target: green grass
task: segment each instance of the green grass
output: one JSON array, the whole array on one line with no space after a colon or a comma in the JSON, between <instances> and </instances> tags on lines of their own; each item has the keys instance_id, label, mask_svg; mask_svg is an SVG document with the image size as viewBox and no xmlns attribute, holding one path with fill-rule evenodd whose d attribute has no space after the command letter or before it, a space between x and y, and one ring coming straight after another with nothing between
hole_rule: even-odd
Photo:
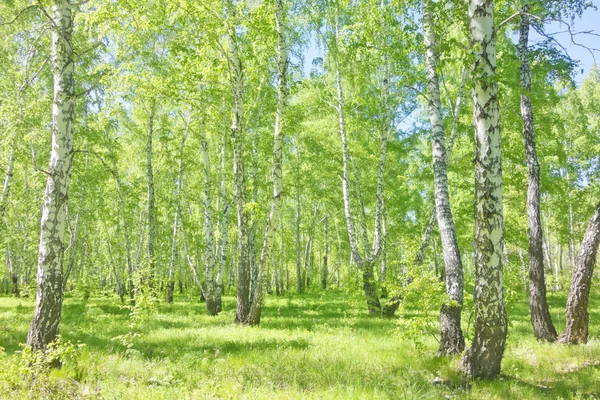
<instances>
[{"instance_id":1,"label":"green grass","mask_svg":"<svg viewBox=\"0 0 600 400\"><path fill-rule=\"evenodd\" d=\"M19 373L21 343L25 341L34 301L25 299L0 298L0 344L5 350L0 356L0 398L205 399L441 399L541 399L600 398L600 342L593 338L586 346L541 345L532 338L525 295L509 305L510 326L502 377L493 381L466 381L456 370L458 358L435 358L436 343L432 336L424 337L425 349L417 349L411 341L401 340L396 332L395 319L370 318L366 313L362 296L333 291L301 295L291 294L279 298L269 297L260 327L243 327L233 324L234 297L226 297L225 312L216 317L207 316L203 305L185 296L178 297L173 305L161 303L149 320L140 326L140 336L135 339L132 354L126 355L125 348L112 338L129 332L128 310L120 309L117 297L93 297L86 301L76 294L65 300L61 333L65 341L86 344L77 355L76 362L33 378ZM564 325L565 293L551 293L549 298L554 319L560 330ZM590 335L599 336L600 306L597 293L592 293ZM444 382L434 385L436 376Z\"/></svg>"}]
</instances>

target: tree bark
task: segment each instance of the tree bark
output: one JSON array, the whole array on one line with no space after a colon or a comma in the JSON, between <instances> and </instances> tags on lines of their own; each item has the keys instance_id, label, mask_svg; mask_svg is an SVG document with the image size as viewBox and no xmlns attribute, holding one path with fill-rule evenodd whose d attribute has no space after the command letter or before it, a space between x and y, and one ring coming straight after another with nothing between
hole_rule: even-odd
<instances>
[{"instance_id":1,"label":"tree bark","mask_svg":"<svg viewBox=\"0 0 600 400\"><path fill-rule=\"evenodd\" d=\"M175 286L175 263L177 236L177 229L179 224L180 206L180 199L182 184L183 158L185 143L187 138L190 120L188 118L182 137L179 150L179 155L175 194L175 209L172 233L171 254L169 272L169 282L167 292L167 303L172 303Z\"/></svg>"},{"instance_id":2,"label":"tree bark","mask_svg":"<svg viewBox=\"0 0 600 400\"><path fill-rule=\"evenodd\" d=\"M344 99L339 61L339 52L335 56L336 91L337 97L337 106L340 138L341 137L343 167L342 184L344 211L352 257L358 268L363 270L363 287L368 309L370 315L379 315L382 311L373 270L373 264L379 256L381 247L381 225L383 206L383 177L386 157L387 153L388 129L383 129L381 133L376 196L375 225L373 242L370 251L367 247L365 230L363 226L363 244L365 255L361 256L354 226L350 201L349 179L349 163L350 159L347 142ZM334 39L337 47L337 39L339 35L339 25L336 17Z\"/></svg>"},{"instance_id":3,"label":"tree bark","mask_svg":"<svg viewBox=\"0 0 600 400\"><path fill-rule=\"evenodd\" d=\"M216 280L215 305L216 312L218 313L222 311L222 297L224 288L223 281L227 257L228 231L228 222L229 206L227 202L226 181L226 137L224 133L222 136L221 155L221 202L222 206L221 225L220 233L221 235L220 252L219 267Z\"/></svg>"},{"instance_id":4,"label":"tree bark","mask_svg":"<svg viewBox=\"0 0 600 400\"><path fill-rule=\"evenodd\" d=\"M75 106L74 87L74 69L72 43L73 22L72 15L73 6L70 0L55 0L52 4L52 69L54 77L54 91L52 129L52 147L42 211L37 273L36 305L26 343L35 351L46 350L48 344L55 340L58 333L61 317L63 297L62 274L62 266L64 246L64 237L68 188L73 155L73 131Z\"/></svg>"},{"instance_id":5,"label":"tree bark","mask_svg":"<svg viewBox=\"0 0 600 400\"><path fill-rule=\"evenodd\" d=\"M296 187L296 204L295 223L295 227L296 259L295 257L296 262L297 292L302 294L304 291L304 282L302 278L301 263L301 251L300 228L300 218L301 204L300 200L299 167L298 168Z\"/></svg>"},{"instance_id":6,"label":"tree bark","mask_svg":"<svg viewBox=\"0 0 600 400\"><path fill-rule=\"evenodd\" d=\"M153 142L153 128L155 109L154 100L150 106L148 119L146 153L147 182L148 186L147 202L147 215L148 231L146 252L147 256L147 271L149 275L144 277L148 282L149 287L152 291L154 285L155 255L154 243L155 241L155 201L154 176L152 164Z\"/></svg>"},{"instance_id":7,"label":"tree bark","mask_svg":"<svg viewBox=\"0 0 600 400\"><path fill-rule=\"evenodd\" d=\"M231 129L233 148L233 157L235 197L238 223L238 240L239 266L236 301L236 313L235 322L242 323L247 320L250 309L249 293L250 277L248 246L248 216L246 208L246 187L244 167L244 130L243 125L244 103L244 82L242 62L240 58L235 28L235 5L234 0L229 0L227 8L227 18L229 23L228 36L230 51L231 74L234 102L233 119Z\"/></svg>"},{"instance_id":8,"label":"tree bark","mask_svg":"<svg viewBox=\"0 0 600 400\"><path fill-rule=\"evenodd\" d=\"M278 103L276 113L274 135L272 177L273 181L273 194L270 211L265 229L264 239L259 261L256 287L247 323L251 325L259 325L264 298L264 288L268 275L266 271L269 259L273 254L274 243L282 208L283 184L282 176L284 124L285 112L287 104L288 90L287 86L288 52L286 36L286 11L285 0L276 0L276 28L278 39Z\"/></svg>"},{"instance_id":9,"label":"tree bark","mask_svg":"<svg viewBox=\"0 0 600 400\"><path fill-rule=\"evenodd\" d=\"M120 221L123 237L127 267L128 280L127 285L131 302L135 297L135 290L133 278L133 263L131 257L131 245L129 232L129 228L127 223L124 198L122 186L122 181L121 181L116 159L112 156L112 173L116 182L119 205L119 211Z\"/></svg>"},{"instance_id":10,"label":"tree bark","mask_svg":"<svg viewBox=\"0 0 600 400\"><path fill-rule=\"evenodd\" d=\"M448 141L446 156L447 163L448 163L458 131L460 112L462 108L467 76L467 70L464 68L461 77L461 83L457 97L453 109L453 119L451 135ZM414 262L416 266L422 265L425 251L429 244L431 233L434 227L434 223L437 221L435 204L431 211L429 220L423 235L419 249L415 257L415 261ZM452 109L452 104L450 104L450 108Z\"/></svg>"},{"instance_id":11,"label":"tree bark","mask_svg":"<svg viewBox=\"0 0 600 400\"><path fill-rule=\"evenodd\" d=\"M328 218L326 213L325 213L323 229L323 259L321 269L321 285L323 290L327 289L328 277Z\"/></svg>"},{"instance_id":12,"label":"tree bark","mask_svg":"<svg viewBox=\"0 0 600 400\"><path fill-rule=\"evenodd\" d=\"M452 303L443 305L440 314L440 344L438 352L439 356L458 354L462 352L465 346L464 338L461 328L461 316L463 300L463 278L462 265L449 198L447 171L448 167L441 104L441 100L437 70L438 59L437 40L432 21L431 0L423 0L423 16L425 43L427 48L426 57L426 74L428 82L428 104L430 121L432 133L432 146L434 178L435 206L442 245L442 251L445 267L445 274L446 292Z\"/></svg>"},{"instance_id":13,"label":"tree bark","mask_svg":"<svg viewBox=\"0 0 600 400\"><path fill-rule=\"evenodd\" d=\"M215 299L215 270L216 258L214 252L214 242L213 219L210 170L210 164L208 144L205 136L201 133L201 142L204 165L204 211L205 233L205 285L203 290L206 303L207 311L212 315L216 315L217 311Z\"/></svg>"},{"instance_id":14,"label":"tree bark","mask_svg":"<svg viewBox=\"0 0 600 400\"><path fill-rule=\"evenodd\" d=\"M592 280L598 247L600 240L600 202L596 207L595 212L588 226L580 247L579 253L571 283L567 304L566 319L566 329L559 339L562 343L571 344L583 344L587 343L588 337L588 326L589 322L588 305L589 298Z\"/></svg>"},{"instance_id":15,"label":"tree bark","mask_svg":"<svg viewBox=\"0 0 600 400\"><path fill-rule=\"evenodd\" d=\"M556 340L557 334L547 305L545 274L543 260L543 241L540 211L540 168L538 160L535 140L533 111L529 95L531 91L531 81L529 65L529 50L528 45L530 24L529 20L530 4L529 0L523 0L523 5L521 9L521 20L519 34L520 81L523 92L521 96L521 112L523 123L523 135L528 171L528 193L527 198L529 245L529 303L531 320L535 337L541 340L552 342Z\"/></svg>"},{"instance_id":16,"label":"tree bark","mask_svg":"<svg viewBox=\"0 0 600 400\"><path fill-rule=\"evenodd\" d=\"M471 42L475 57L473 77L473 91L475 138L475 216L474 220L475 236L475 260L476 264L474 301L475 305L475 332L472 345L461 361L461 366L469 376L479 378L493 378L499 374L506 340L507 328L507 320L504 300L503 277L503 240L504 230L502 200L502 169L499 102L497 97L498 87L496 72L496 36L493 16L494 0L469 0L469 15Z\"/></svg>"}]
</instances>

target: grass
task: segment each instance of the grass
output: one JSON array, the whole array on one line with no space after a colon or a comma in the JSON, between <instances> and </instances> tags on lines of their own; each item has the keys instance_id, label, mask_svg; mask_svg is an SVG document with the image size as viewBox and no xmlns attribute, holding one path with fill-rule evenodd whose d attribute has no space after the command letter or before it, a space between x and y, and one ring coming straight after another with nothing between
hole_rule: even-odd
<instances>
[{"instance_id":1,"label":"grass","mask_svg":"<svg viewBox=\"0 0 600 400\"><path fill-rule=\"evenodd\" d=\"M322 293L290 294L277 298L269 296L260 327L244 327L233 324L234 297L226 297L225 312L216 317L208 316L202 304L186 296L177 297L174 305L160 303L147 321L140 325L140 336L135 338L132 352L126 354L125 349L114 337L128 333L128 310L120 308L117 297L93 297L85 302L78 293L65 299L61 330L64 341L85 343L72 363L33 378L22 373L19 350L25 339L33 308L33 300L0 297L0 345L5 349L0 355L0 398L205 399L508 399L567 399L600 398L600 342L594 338L585 346L568 346L538 343L532 337L525 295L515 299L509 306L510 326L502 377L493 381L467 381L455 371L459 358L436 358L437 343L430 335L423 338L424 348L416 348L412 342L399 338L395 319L372 318L367 315L362 297L338 291L327 291ZM551 293L549 299L558 330L564 326L565 293ZM590 335L599 337L600 303L596 291L592 296ZM433 384L437 376L442 383Z\"/></svg>"}]
</instances>

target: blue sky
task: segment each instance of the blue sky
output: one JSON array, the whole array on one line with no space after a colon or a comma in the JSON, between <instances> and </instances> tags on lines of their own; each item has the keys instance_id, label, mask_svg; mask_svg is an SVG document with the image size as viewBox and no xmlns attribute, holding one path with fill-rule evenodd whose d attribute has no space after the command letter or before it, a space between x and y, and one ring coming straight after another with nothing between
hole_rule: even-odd
<instances>
[{"instance_id":1,"label":"blue sky","mask_svg":"<svg viewBox=\"0 0 600 400\"><path fill-rule=\"evenodd\" d=\"M600 52L595 52L593 57L587 49L574 45L571 41L571 34L565 33L554 36L567 50L570 56L575 60L580 61L580 66L575 77L579 83L589 71L594 63L594 56L600 63ZM595 31L600 34L600 10L588 9L580 19L576 19L573 25L574 31L580 32L587 31ZM578 35L573 39L578 43L590 47L600 48L600 37L591 35ZM567 27L558 23L553 23L547 27L546 33L565 31ZM600 9L600 0L594 0L593 4ZM583 69L583 73L579 72ZM532 39L535 40L535 35Z\"/></svg>"}]
</instances>

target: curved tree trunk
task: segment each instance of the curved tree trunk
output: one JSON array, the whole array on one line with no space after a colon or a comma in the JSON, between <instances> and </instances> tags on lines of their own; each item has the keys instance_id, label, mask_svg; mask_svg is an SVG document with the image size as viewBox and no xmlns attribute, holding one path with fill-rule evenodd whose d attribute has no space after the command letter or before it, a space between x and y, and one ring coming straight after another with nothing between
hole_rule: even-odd
<instances>
[{"instance_id":1,"label":"curved tree trunk","mask_svg":"<svg viewBox=\"0 0 600 400\"><path fill-rule=\"evenodd\" d=\"M335 53L335 68L337 103L339 130L341 139L343 168L342 185L344 211L352 257L358 268L363 270L363 287L368 309L370 315L378 315L382 313L381 305L377 291L377 282L374 276L374 269L373 265L379 257L381 249L381 228L383 209L383 184L385 163L387 154L387 144L390 130L386 127L381 131L380 142L380 148L377 178L374 236L371 249L368 248L368 241L362 199L360 199L362 234L362 238L364 250L364 258L360 253L352 213L350 201L350 179L348 170L350 159L347 141L344 98L339 60L339 53ZM336 50L339 33L339 24L336 17L334 39Z\"/></svg>"},{"instance_id":2,"label":"curved tree trunk","mask_svg":"<svg viewBox=\"0 0 600 400\"><path fill-rule=\"evenodd\" d=\"M495 29L493 17L494 0L469 0L469 15L472 47L475 54L475 63L473 73L473 89L475 140L475 214L474 218L475 238L475 291L474 295L475 311L475 332L472 345L461 360L461 366L469 376L480 378L493 378L499 374L506 340L507 322L504 300L503 277L503 238L504 232L502 198L502 169L499 102L497 96L498 88L496 73L496 48Z\"/></svg>"},{"instance_id":3,"label":"curved tree trunk","mask_svg":"<svg viewBox=\"0 0 600 400\"><path fill-rule=\"evenodd\" d=\"M461 75L461 83L457 97L454 105L450 104L450 109L453 109L453 119L451 135L448 141L446 152L446 162L448 163L452 151L456 136L458 132L460 112L462 108L467 76L467 70L465 67ZM429 220L423 235L419 249L415 257L414 265L422 265L425 251L429 244L431 233L434 227L434 223L437 221L436 214L436 209L434 205L431 211Z\"/></svg>"},{"instance_id":4,"label":"curved tree trunk","mask_svg":"<svg viewBox=\"0 0 600 400\"><path fill-rule=\"evenodd\" d=\"M528 43L530 25L529 18L530 7L529 0L524 0L521 15L519 46L520 68L520 79L523 92L521 96L521 111L523 123L523 135L528 171L528 193L527 197L528 217L529 249L529 301L531 320L535 337L539 339L552 342L556 340L557 334L551 318L547 303L544 264L542 227L540 213L540 168L538 160L534 132L534 122L532 106L529 94L531 90L531 81L528 56L529 52Z\"/></svg>"},{"instance_id":5,"label":"curved tree trunk","mask_svg":"<svg viewBox=\"0 0 600 400\"><path fill-rule=\"evenodd\" d=\"M463 298L463 278L462 265L450 203L448 188L447 167L447 159L438 75L436 70L438 59L435 30L432 25L431 4L430 0L423 0L423 15L425 38L425 43L427 48L426 61L426 72L428 83L428 102L433 146L432 144L434 179L435 206L442 245L442 251L445 267L445 274L446 292L453 304L443 304L440 314L440 343L438 355L449 355L461 353L464 349L465 345L463 334L461 328L461 317Z\"/></svg>"},{"instance_id":6,"label":"curved tree trunk","mask_svg":"<svg viewBox=\"0 0 600 400\"><path fill-rule=\"evenodd\" d=\"M41 219L41 226L37 273L36 305L26 343L35 351L44 350L57 336L61 317L63 297L62 267L68 186L73 156L73 131L75 104L74 91L74 65L72 57L72 34L73 30L72 7L70 0L55 0L52 5L52 69L54 77L54 90L52 132L52 146Z\"/></svg>"},{"instance_id":7,"label":"curved tree trunk","mask_svg":"<svg viewBox=\"0 0 600 400\"><path fill-rule=\"evenodd\" d=\"M566 329L559 339L562 343L573 344L583 344L587 343L589 318L588 311L588 304L594 268L596 261L597 250L600 242L600 202L596 207L594 215L591 219L581 244L580 249L571 283L567 304L566 319Z\"/></svg>"}]
</instances>

